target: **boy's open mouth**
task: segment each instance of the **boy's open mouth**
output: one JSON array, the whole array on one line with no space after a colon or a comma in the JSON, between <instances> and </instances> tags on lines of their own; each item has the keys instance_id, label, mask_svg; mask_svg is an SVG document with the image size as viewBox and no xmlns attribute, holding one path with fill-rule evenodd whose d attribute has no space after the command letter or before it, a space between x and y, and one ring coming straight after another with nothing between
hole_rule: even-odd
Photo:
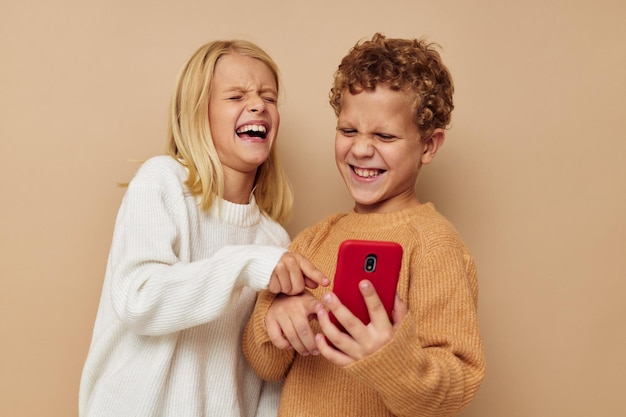
<instances>
[{"instance_id":1,"label":"boy's open mouth","mask_svg":"<svg viewBox=\"0 0 626 417\"><path fill-rule=\"evenodd\" d=\"M267 135L267 130L266 126L257 124L248 124L242 126L236 130L236 134L241 138L257 138L266 139Z\"/></svg>"},{"instance_id":2,"label":"boy's open mouth","mask_svg":"<svg viewBox=\"0 0 626 417\"><path fill-rule=\"evenodd\" d=\"M359 168L351 165L352 166L350 166L353 172L358 176L364 178L371 178L376 177L381 174L387 171L379 169L377 169Z\"/></svg>"}]
</instances>

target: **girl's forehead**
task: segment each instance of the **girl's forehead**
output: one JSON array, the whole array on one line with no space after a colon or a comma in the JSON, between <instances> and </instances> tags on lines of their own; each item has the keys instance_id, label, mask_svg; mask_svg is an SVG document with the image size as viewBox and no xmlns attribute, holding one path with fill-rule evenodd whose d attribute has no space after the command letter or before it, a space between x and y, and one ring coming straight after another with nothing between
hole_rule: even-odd
<instances>
[{"instance_id":1,"label":"girl's forehead","mask_svg":"<svg viewBox=\"0 0 626 417\"><path fill-rule=\"evenodd\" d=\"M238 54L228 54L221 57L216 64L212 80L214 87L237 91L263 90L264 91L277 91L277 87L276 76L269 66L259 59Z\"/></svg>"}]
</instances>

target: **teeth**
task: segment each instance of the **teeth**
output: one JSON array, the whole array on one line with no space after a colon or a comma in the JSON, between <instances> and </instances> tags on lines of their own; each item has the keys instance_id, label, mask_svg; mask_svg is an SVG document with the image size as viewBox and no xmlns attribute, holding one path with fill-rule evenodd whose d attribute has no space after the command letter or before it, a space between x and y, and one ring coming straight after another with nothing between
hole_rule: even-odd
<instances>
[{"instance_id":1,"label":"teeth","mask_svg":"<svg viewBox=\"0 0 626 417\"><path fill-rule=\"evenodd\" d=\"M236 131L238 134L252 131L257 132L266 133L266 127L263 125L256 125L252 124L250 125L245 125L241 127Z\"/></svg>"},{"instance_id":2,"label":"teeth","mask_svg":"<svg viewBox=\"0 0 626 417\"><path fill-rule=\"evenodd\" d=\"M375 177L379 175L380 171L376 169L370 169L360 168L354 167L354 171L358 176L368 178Z\"/></svg>"}]
</instances>

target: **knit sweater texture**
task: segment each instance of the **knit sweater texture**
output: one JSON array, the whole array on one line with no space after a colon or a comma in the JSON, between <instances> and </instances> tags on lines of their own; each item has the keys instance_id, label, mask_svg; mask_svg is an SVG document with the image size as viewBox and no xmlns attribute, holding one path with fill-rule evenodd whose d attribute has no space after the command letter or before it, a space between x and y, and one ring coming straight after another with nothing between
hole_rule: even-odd
<instances>
[{"instance_id":1,"label":"knit sweater texture","mask_svg":"<svg viewBox=\"0 0 626 417\"><path fill-rule=\"evenodd\" d=\"M179 162L168 156L157 156L145 162L130 183L118 213L90 349L83 369L79 398L79 416L84 417L173 417L226 416L241 417L275 415L280 384L264 384L246 362L241 351L241 334L252 310L257 291L267 288L272 271L289 243L289 236L281 226L261 213L252 195L249 204L236 204L218 199L207 213L199 208L199 201L184 185L188 172Z\"/></svg>"},{"instance_id":2,"label":"knit sweater texture","mask_svg":"<svg viewBox=\"0 0 626 417\"><path fill-rule=\"evenodd\" d=\"M478 283L474 261L452 225L429 203L417 207L385 214L359 214L355 212L333 215L300 233L289 248L304 255L329 277L334 277L339 244L346 239L396 241L403 247L403 259L397 291L409 310L391 341L370 356L343 367L336 366L320 355L301 356L293 350L278 350L270 342L264 323L265 316L274 296L266 290L260 294L252 316L244 332L244 353L256 372L265 380L285 380L278 416L292 417L301 416L366 417L405 416L415 417L456 415L468 405L478 390L485 373L485 363L477 316ZM310 291L319 299L333 287L329 286ZM320 332L318 322L312 321L313 331Z\"/></svg>"}]
</instances>

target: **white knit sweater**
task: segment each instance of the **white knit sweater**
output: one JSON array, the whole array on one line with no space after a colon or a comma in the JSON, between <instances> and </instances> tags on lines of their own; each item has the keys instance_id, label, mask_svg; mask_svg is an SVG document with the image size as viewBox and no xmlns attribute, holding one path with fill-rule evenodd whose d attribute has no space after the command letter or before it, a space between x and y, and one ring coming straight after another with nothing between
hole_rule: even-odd
<instances>
[{"instance_id":1,"label":"white knit sweater","mask_svg":"<svg viewBox=\"0 0 626 417\"><path fill-rule=\"evenodd\" d=\"M261 395L262 383L247 364L241 352L241 334L252 309L257 291L267 287L270 275L289 242L289 235L280 225L262 215L252 196L247 206L221 200L215 203L207 214L198 208L198 200L183 186L188 171L172 157L158 156L146 161L130 183L118 214L91 345L82 374L79 399L80 417L235 416L276 415L279 386L264 386L267 397Z\"/></svg>"}]
</instances>

